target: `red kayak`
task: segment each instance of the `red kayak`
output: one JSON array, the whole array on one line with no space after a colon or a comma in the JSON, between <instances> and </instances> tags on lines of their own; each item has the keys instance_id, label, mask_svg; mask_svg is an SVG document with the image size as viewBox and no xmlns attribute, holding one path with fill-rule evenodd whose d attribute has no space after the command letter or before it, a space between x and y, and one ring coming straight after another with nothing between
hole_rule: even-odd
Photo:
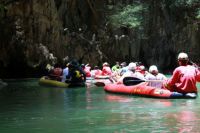
<instances>
[{"instance_id":1,"label":"red kayak","mask_svg":"<svg viewBox=\"0 0 200 133\"><path fill-rule=\"evenodd\" d=\"M108 84L104 86L104 89L106 92L117 93L127 94L136 95L149 97L162 98L196 98L197 96L197 94L195 93L190 93L184 94L176 92L170 92L169 90L157 88L149 86L147 82L143 82L141 83L136 85L130 86L126 86L123 84Z\"/></svg>"}]
</instances>

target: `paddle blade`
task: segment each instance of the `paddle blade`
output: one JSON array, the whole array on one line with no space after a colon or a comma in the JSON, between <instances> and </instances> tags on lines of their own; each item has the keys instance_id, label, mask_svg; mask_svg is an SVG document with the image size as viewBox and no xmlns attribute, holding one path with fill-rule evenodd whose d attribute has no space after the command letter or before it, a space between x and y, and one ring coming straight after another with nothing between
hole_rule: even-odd
<instances>
[{"instance_id":1,"label":"paddle blade","mask_svg":"<svg viewBox=\"0 0 200 133\"><path fill-rule=\"evenodd\" d=\"M95 82L94 84L99 87L105 86L105 83L103 82Z\"/></svg>"},{"instance_id":2,"label":"paddle blade","mask_svg":"<svg viewBox=\"0 0 200 133\"><path fill-rule=\"evenodd\" d=\"M135 77L125 77L123 80L123 84L127 86L136 85L142 82L146 82L145 81Z\"/></svg>"}]
</instances>

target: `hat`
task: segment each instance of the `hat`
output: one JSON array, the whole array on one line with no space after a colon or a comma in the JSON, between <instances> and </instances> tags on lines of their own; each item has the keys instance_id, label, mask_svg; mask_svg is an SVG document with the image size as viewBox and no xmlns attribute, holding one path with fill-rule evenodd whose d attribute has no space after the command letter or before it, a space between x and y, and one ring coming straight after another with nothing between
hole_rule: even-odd
<instances>
[{"instance_id":1,"label":"hat","mask_svg":"<svg viewBox=\"0 0 200 133\"><path fill-rule=\"evenodd\" d=\"M108 66L109 65L106 61L105 63L104 61L103 66Z\"/></svg>"},{"instance_id":2,"label":"hat","mask_svg":"<svg viewBox=\"0 0 200 133\"><path fill-rule=\"evenodd\" d=\"M145 70L145 66L141 65L140 68L141 70Z\"/></svg>"},{"instance_id":3,"label":"hat","mask_svg":"<svg viewBox=\"0 0 200 133\"><path fill-rule=\"evenodd\" d=\"M98 69L99 67L98 66L94 66L94 69Z\"/></svg>"},{"instance_id":4,"label":"hat","mask_svg":"<svg viewBox=\"0 0 200 133\"><path fill-rule=\"evenodd\" d=\"M88 64L84 65L87 67L90 66L89 62Z\"/></svg>"},{"instance_id":5,"label":"hat","mask_svg":"<svg viewBox=\"0 0 200 133\"><path fill-rule=\"evenodd\" d=\"M182 52L183 53L179 53L178 58L178 60L188 60L188 55L187 54Z\"/></svg>"},{"instance_id":6,"label":"hat","mask_svg":"<svg viewBox=\"0 0 200 133\"><path fill-rule=\"evenodd\" d=\"M84 68L85 68L85 64L81 64L81 67Z\"/></svg>"},{"instance_id":7,"label":"hat","mask_svg":"<svg viewBox=\"0 0 200 133\"><path fill-rule=\"evenodd\" d=\"M136 63L131 62L130 64L129 62L128 69L131 70L135 70L136 66Z\"/></svg>"},{"instance_id":8,"label":"hat","mask_svg":"<svg viewBox=\"0 0 200 133\"><path fill-rule=\"evenodd\" d=\"M152 73L154 71L158 72L157 66L153 65L149 67L149 72Z\"/></svg>"},{"instance_id":9,"label":"hat","mask_svg":"<svg viewBox=\"0 0 200 133\"><path fill-rule=\"evenodd\" d=\"M126 62L122 62L120 65L122 66L126 66Z\"/></svg>"}]
</instances>

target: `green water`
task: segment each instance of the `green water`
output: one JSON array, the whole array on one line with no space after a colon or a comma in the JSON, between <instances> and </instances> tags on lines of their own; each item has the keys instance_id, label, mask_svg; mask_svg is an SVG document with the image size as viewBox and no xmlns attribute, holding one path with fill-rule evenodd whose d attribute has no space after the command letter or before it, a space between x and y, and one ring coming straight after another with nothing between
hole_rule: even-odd
<instances>
[{"instance_id":1,"label":"green water","mask_svg":"<svg viewBox=\"0 0 200 133\"><path fill-rule=\"evenodd\" d=\"M136 133L175 133L180 132L187 133L195 133L200 132L200 98L194 99L157 99L140 97L134 96L109 94L104 91L102 87L96 87L69 89L54 88L39 86L36 79L30 79L28 80L17 80L9 81L8 86L0 90L0 133L84 133Z\"/></svg>"}]
</instances>

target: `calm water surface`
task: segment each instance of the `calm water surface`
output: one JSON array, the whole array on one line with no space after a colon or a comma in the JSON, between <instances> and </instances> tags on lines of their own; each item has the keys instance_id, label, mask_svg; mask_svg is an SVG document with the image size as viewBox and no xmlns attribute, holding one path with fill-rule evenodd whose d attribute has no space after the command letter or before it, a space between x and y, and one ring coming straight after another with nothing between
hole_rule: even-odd
<instances>
[{"instance_id":1,"label":"calm water surface","mask_svg":"<svg viewBox=\"0 0 200 133\"><path fill-rule=\"evenodd\" d=\"M38 79L31 79L27 80L13 80L8 82L9 85L0 90L0 133L80 133L86 132L89 133L130 133L128 132L137 133L178 133L176 132L185 133L195 133L200 132L200 98L194 99L159 99L147 98L135 96L110 94L105 92L102 87L96 87L92 86L87 88L65 89L46 87L38 85Z\"/></svg>"}]
</instances>

